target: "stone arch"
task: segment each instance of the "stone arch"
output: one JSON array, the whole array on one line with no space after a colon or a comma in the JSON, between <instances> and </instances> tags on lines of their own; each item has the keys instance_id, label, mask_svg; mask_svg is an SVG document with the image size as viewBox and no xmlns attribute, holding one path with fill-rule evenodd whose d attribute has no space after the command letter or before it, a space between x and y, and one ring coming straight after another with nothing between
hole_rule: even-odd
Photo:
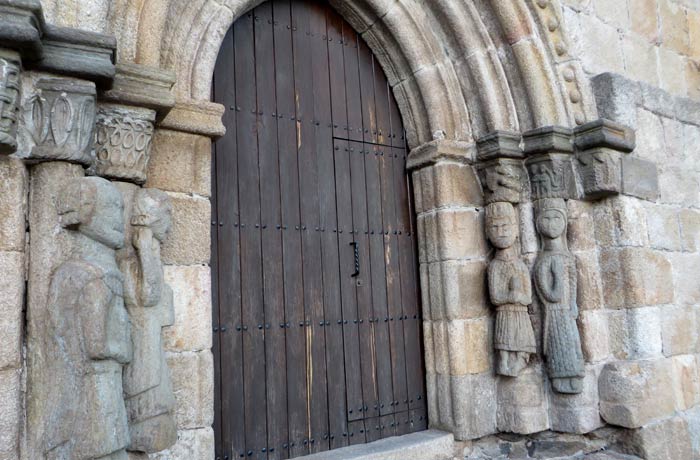
<instances>
[{"instance_id":1,"label":"stone arch","mask_svg":"<svg viewBox=\"0 0 700 460\"><path fill-rule=\"evenodd\" d=\"M475 2L432 2L420 3L415 0L363 0L349 1L331 0L331 4L360 32L382 64L396 95L408 132L411 149L439 137L470 142L493 130L523 131L541 126L558 124L574 126L596 118L594 102L577 60L568 53L567 38L562 28L561 9L556 0L520 0L509 2L482 0ZM237 17L259 4L260 0L197 0L188 2L144 2L132 1L133 7L140 9L134 55L137 63L156 64L174 71L177 77L175 90L178 100L208 100L213 69L223 36ZM153 43L161 44L157 51Z\"/></svg>"}]
</instances>

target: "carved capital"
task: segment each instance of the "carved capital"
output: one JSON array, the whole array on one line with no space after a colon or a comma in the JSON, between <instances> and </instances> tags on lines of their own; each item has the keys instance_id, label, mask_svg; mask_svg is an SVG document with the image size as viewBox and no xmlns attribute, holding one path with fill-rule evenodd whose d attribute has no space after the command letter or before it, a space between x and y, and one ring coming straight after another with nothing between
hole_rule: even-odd
<instances>
[{"instance_id":1,"label":"carved capital","mask_svg":"<svg viewBox=\"0 0 700 460\"><path fill-rule=\"evenodd\" d=\"M40 0L0 0L0 46L18 50L29 56L36 56L40 55L42 48L41 38L45 25Z\"/></svg>"},{"instance_id":2,"label":"carved capital","mask_svg":"<svg viewBox=\"0 0 700 460\"><path fill-rule=\"evenodd\" d=\"M607 196L619 194L622 190L622 169L621 165L623 153L631 152L635 146L635 135L633 130L621 124L604 119L600 119L575 129L575 136L576 156L577 160L576 164L582 184L585 199L597 199Z\"/></svg>"},{"instance_id":3,"label":"carved capital","mask_svg":"<svg viewBox=\"0 0 700 460\"><path fill-rule=\"evenodd\" d=\"M99 104L96 120L95 145L95 158L96 173L101 176L122 180L132 181L140 184L146 181L146 170L150 155L152 138L154 131L155 111L110 104Z\"/></svg>"},{"instance_id":4,"label":"carved capital","mask_svg":"<svg viewBox=\"0 0 700 460\"><path fill-rule=\"evenodd\" d=\"M573 152L573 129L557 126L550 126L526 132L523 136L524 144L524 150L527 156L526 164L529 175L532 199L537 200L547 198L568 198L577 196L575 177L572 164Z\"/></svg>"},{"instance_id":5,"label":"carved capital","mask_svg":"<svg viewBox=\"0 0 700 460\"><path fill-rule=\"evenodd\" d=\"M522 202L522 192L524 188L526 178L522 160L507 158L499 158L483 163L477 166L477 170L484 194L484 199L487 204L498 202L507 202L515 204Z\"/></svg>"},{"instance_id":6,"label":"carved capital","mask_svg":"<svg viewBox=\"0 0 700 460\"><path fill-rule=\"evenodd\" d=\"M174 72L137 64L123 63L116 66L116 73L113 85L111 89L100 94L100 100L132 106L154 109L162 115L168 112L175 104L175 99L170 90L175 82Z\"/></svg>"},{"instance_id":7,"label":"carved capital","mask_svg":"<svg viewBox=\"0 0 700 460\"><path fill-rule=\"evenodd\" d=\"M15 152L17 148L16 134L17 132L20 92L20 68L21 64L19 54L9 51L0 50L0 154L10 154Z\"/></svg>"},{"instance_id":8,"label":"carved capital","mask_svg":"<svg viewBox=\"0 0 700 460\"><path fill-rule=\"evenodd\" d=\"M91 164L91 150L95 118L95 88L94 83L78 80L59 78L38 77L27 82L30 87L25 96L22 109L23 127L21 131L19 156L31 160L63 160L87 165Z\"/></svg>"},{"instance_id":9,"label":"carved capital","mask_svg":"<svg viewBox=\"0 0 700 460\"><path fill-rule=\"evenodd\" d=\"M524 152L529 156L538 154L557 153L565 154L568 153L573 153L573 130L569 128L558 126L549 126L529 131L523 134L524 148Z\"/></svg>"}]
</instances>

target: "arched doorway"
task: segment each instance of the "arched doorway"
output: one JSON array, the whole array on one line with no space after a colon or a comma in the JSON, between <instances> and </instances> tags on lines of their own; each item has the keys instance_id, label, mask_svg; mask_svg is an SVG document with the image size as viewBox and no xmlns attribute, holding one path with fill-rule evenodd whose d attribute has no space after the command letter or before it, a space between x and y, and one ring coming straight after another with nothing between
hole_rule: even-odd
<instances>
[{"instance_id":1,"label":"arched doorway","mask_svg":"<svg viewBox=\"0 0 700 460\"><path fill-rule=\"evenodd\" d=\"M214 74L214 100L224 105L227 134L216 143L213 165L213 280L215 323L222 329L215 342L217 456L228 458L284 459L426 429L427 423L414 221L406 165L406 141L398 109L383 73L365 43L337 13L321 1L272 0L241 16L225 37Z\"/></svg>"}]
</instances>

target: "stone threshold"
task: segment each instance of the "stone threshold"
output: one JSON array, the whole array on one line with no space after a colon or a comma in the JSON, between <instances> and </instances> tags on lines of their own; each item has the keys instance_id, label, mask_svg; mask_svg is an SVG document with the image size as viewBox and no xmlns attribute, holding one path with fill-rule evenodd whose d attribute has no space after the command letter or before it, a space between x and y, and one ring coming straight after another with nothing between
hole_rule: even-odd
<instances>
[{"instance_id":1,"label":"stone threshold","mask_svg":"<svg viewBox=\"0 0 700 460\"><path fill-rule=\"evenodd\" d=\"M444 460L454 458L454 439L452 434L436 430L429 430L402 436L388 438L365 444L357 445L296 458L306 460L431 460Z\"/></svg>"}]
</instances>

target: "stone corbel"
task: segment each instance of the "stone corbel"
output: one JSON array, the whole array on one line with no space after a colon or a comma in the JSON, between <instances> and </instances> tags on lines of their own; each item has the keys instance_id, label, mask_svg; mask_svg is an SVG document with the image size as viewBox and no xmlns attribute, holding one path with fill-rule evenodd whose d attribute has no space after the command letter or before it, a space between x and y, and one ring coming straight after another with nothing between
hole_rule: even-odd
<instances>
[{"instance_id":1,"label":"stone corbel","mask_svg":"<svg viewBox=\"0 0 700 460\"><path fill-rule=\"evenodd\" d=\"M526 162L531 188L531 197L533 201L548 198L575 198L577 194L576 181L572 163L574 150L573 139L573 131L569 128L554 126L550 126L529 131L523 134L524 146L524 152L527 157Z\"/></svg>"},{"instance_id":2,"label":"stone corbel","mask_svg":"<svg viewBox=\"0 0 700 460\"><path fill-rule=\"evenodd\" d=\"M496 131L485 136L477 141L477 164L476 169L483 189L485 202L489 204L499 202L506 202L517 204L523 201L523 193L526 188L526 176L523 167L524 154L521 145L522 138L520 134L502 131Z\"/></svg>"},{"instance_id":3,"label":"stone corbel","mask_svg":"<svg viewBox=\"0 0 700 460\"><path fill-rule=\"evenodd\" d=\"M622 165L625 154L633 151L635 147L635 135L633 130L621 124L604 119L600 119L579 127L575 130L576 164L583 189L583 198L587 200L594 200L621 193L623 188Z\"/></svg>"},{"instance_id":4,"label":"stone corbel","mask_svg":"<svg viewBox=\"0 0 700 460\"><path fill-rule=\"evenodd\" d=\"M443 139L429 142L419 146L412 150L407 159L407 170L412 171L417 170L437 163L442 160L448 160L466 164L471 164L475 155L475 147L473 143Z\"/></svg>"}]
</instances>

